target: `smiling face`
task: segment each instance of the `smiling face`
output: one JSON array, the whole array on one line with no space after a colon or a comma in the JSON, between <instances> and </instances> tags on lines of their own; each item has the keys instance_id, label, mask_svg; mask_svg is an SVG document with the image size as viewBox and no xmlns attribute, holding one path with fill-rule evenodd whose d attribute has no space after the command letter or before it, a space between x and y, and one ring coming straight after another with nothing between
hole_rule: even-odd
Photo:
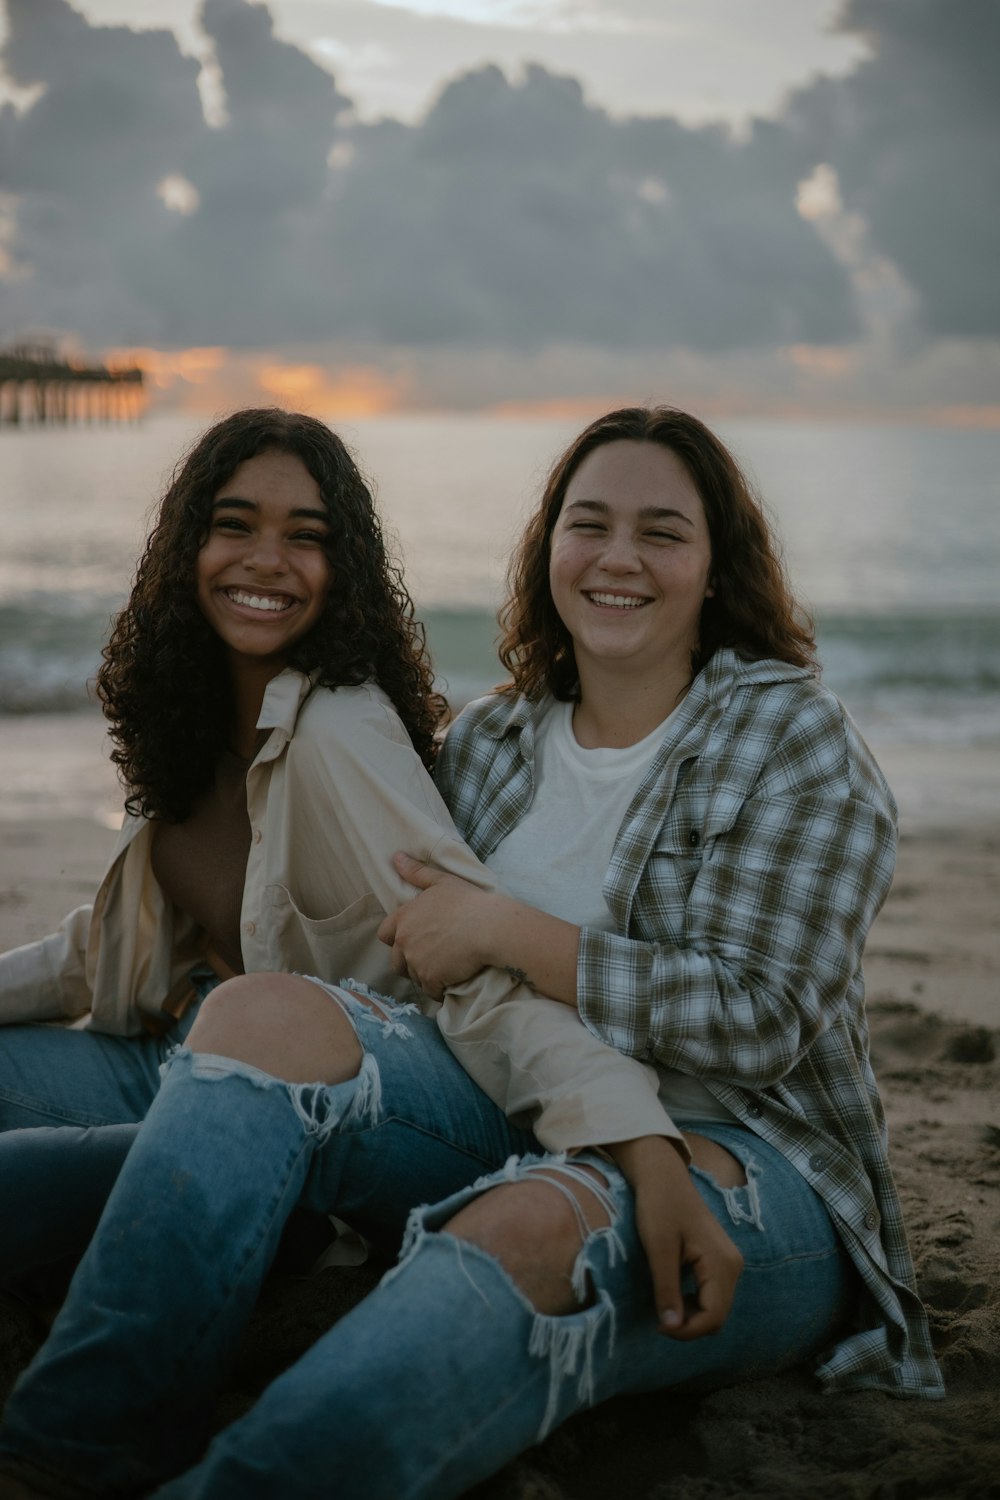
<instances>
[{"instance_id":1,"label":"smiling face","mask_svg":"<svg viewBox=\"0 0 1000 1500\"><path fill-rule=\"evenodd\" d=\"M552 600L573 641L582 695L596 674L612 671L617 681L626 676L642 686L677 680L679 690L690 678L691 653L697 645L702 604L711 593L711 544L703 504L684 463L670 450L655 442L616 440L596 448L584 459L570 481L551 539L549 577Z\"/></svg>"},{"instance_id":2,"label":"smiling face","mask_svg":"<svg viewBox=\"0 0 1000 1500\"><path fill-rule=\"evenodd\" d=\"M324 547L330 526L318 485L297 455L270 449L242 462L214 497L207 536L198 554L196 572L198 604L206 620L228 649L233 669L252 663L255 670L268 666L273 676L285 666L291 648L318 622L326 607L333 573Z\"/></svg>"}]
</instances>

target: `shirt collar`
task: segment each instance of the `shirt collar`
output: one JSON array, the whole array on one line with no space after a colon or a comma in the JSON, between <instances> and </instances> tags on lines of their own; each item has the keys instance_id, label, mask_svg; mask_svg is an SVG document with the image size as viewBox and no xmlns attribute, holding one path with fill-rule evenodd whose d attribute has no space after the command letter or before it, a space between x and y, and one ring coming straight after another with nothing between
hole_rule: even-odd
<instances>
[{"instance_id":1,"label":"shirt collar","mask_svg":"<svg viewBox=\"0 0 1000 1500\"><path fill-rule=\"evenodd\" d=\"M814 675L812 668L796 666L776 659L754 659L743 657L731 646L718 649L693 682L687 702L721 701L719 706L724 706L734 690L743 686L764 685L807 679ZM511 733L520 733L532 723L539 705L522 695L504 702L510 706L506 713L500 708L480 730L497 741Z\"/></svg>"},{"instance_id":2,"label":"shirt collar","mask_svg":"<svg viewBox=\"0 0 1000 1500\"><path fill-rule=\"evenodd\" d=\"M257 724L259 730L279 731L271 734L258 759L268 760L279 754L293 734L301 707L318 679L318 672L308 675L292 667L287 667L272 679L266 688Z\"/></svg>"}]
</instances>

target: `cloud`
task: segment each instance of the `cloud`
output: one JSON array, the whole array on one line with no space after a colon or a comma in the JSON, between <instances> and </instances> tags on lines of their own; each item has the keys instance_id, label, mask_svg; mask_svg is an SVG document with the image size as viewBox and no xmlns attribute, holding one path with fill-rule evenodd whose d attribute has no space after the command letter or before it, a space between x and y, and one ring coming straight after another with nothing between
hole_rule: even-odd
<instances>
[{"instance_id":1,"label":"cloud","mask_svg":"<svg viewBox=\"0 0 1000 1500\"><path fill-rule=\"evenodd\" d=\"M578 83L533 66L514 84L493 66L449 84L421 127L356 131L357 156L343 183L330 228L335 261L351 267L351 299L341 307L341 326L351 333L405 342L497 342L528 349L552 338L638 348L681 342L701 349L847 337L854 327L846 274L795 207L795 182L807 164L773 128L761 126L747 143L735 143L722 128L688 129L669 119L617 122L585 101Z\"/></svg>"},{"instance_id":2,"label":"cloud","mask_svg":"<svg viewBox=\"0 0 1000 1500\"><path fill-rule=\"evenodd\" d=\"M689 125L669 115L617 118L588 100L577 81L535 65L514 78L489 65L455 78L418 123L358 121L327 68L275 32L269 8L243 0L204 0L199 19L226 103L222 123L207 123L198 90L199 63L181 52L173 33L89 25L67 0L9 0L5 67L17 86L38 91L23 108L0 111L0 185L7 219L2 334L47 325L101 345L314 349L324 341L371 353L409 350L436 370L449 351L495 351L514 361L572 347L649 361L684 349L699 359L771 354L798 378L842 380L858 359L807 352L856 345L877 295L895 299L898 324L916 307L926 332L957 337L997 332L997 120L987 92L1000 19L989 0L850 0L840 24L869 54L848 77L818 79L737 138L723 125ZM629 15L638 25L651 7L629 0Z\"/></svg>"},{"instance_id":3,"label":"cloud","mask_svg":"<svg viewBox=\"0 0 1000 1500\"><path fill-rule=\"evenodd\" d=\"M18 83L42 82L45 92L22 114L4 116L5 145L18 166L6 184L18 197L17 257L36 273L12 288L17 306L106 342L257 345L320 336L423 345L491 343L529 351L553 339L635 348L679 342L703 349L844 338L853 328L846 273L795 207L795 181L808 165L779 129L762 125L742 144L718 127L687 128L670 119L618 121L586 101L577 82L531 66L517 83L490 66L452 82L419 126L339 124L347 103L324 68L275 35L267 8L240 0L205 0L201 16L222 77L228 122L210 130L198 104L196 62L182 55L170 33L87 26L65 0L9 0L8 66ZM328 163L336 142L350 151Z\"/></svg>"},{"instance_id":4,"label":"cloud","mask_svg":"<svg viewBox=\"0 0 1000 1500\"><path fill-rule=\"evenodd\" d=\"M1000 7L992 0L848 0L840 20L841 29L864 37L870 54L846 80L821 81L796 94L785 117L815 157L835 169L844 206L861 217L872 245L897 267L919 297L922 326L930 336L983 337L1000 335L1000 299L996 287L1000 260L1000 111L997 106L996 60L1000 53Z\"/></svg>"}]
</instances>

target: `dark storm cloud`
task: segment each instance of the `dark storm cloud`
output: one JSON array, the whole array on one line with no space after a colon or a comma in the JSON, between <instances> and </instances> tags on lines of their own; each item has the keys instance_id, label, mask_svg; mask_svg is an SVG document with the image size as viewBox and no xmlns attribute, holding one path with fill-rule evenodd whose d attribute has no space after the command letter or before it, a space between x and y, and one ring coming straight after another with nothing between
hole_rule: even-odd
<instances>
[{"instance_id":1,"label":"dark storm cloud","mask_svg":"<svg viewBox=\"0 0 1000 1500\"><path fill-rule=\"evenodd\" d=\"M809 166L770 146L763 130L747 145L735 145L721 129L689 130L670 120L617 122L585 102L578 84L533 67L517 86L491 67L450 84L420 128L359 131L356 169L346 176L336 209L331 243L352 272L353 301L341 311L359 331L401 340L466 339L531 346L550 336L629 348L679 342L706 349L842 336L852 328L851 304L843 273L794 208L795 182Z\"/></svg>"},{"instance_id":2,"label":"dark storm cloud","mask_svg":"<svg viewBox=\"0 0 1000 1500\"><path fill-rule=\"evenodd\" d=\"M20 116L9 106L0 113L0 189L16 198L17 237L10 249L16 262L28 269L4 287L0 307L0 334L7 337L27 324L83 330L113 339L128 328L141 338L152 332L157 320L135 283L137 269L160 260L163 237L170 232L172 218L156 196L156 185L170 173L182 172L206 133L197 86L198 63L181 55L170 31L135 33L126 28L92 28L62 0L7 0L9 36L4 54L5 69L18 85L41 85L40 97Z\"/></svg>"},{"instance_id":3,"label":"dark storm cloud","mask_svg":"<svg viewBox=\"0 0 1000 1500\"><path fill-rule=\"evenodd\" d=\"M789 105L787 122L807 139L813 154L836 168L845 205L864 217L872 243L900 269L920 298L924 327L934 336L996 336L1000 331L997 273L1000 262L1000 109L997 102L997 60L1000 56L1000 7L995 0L850 0L842 14L840 28L864 35L873 55L842 82L824 81L800 92Z\"/></svg>"},{"instance_id":4,"label":"dark storm cloud","mask_svg":"<svg viewBox=\"0 0 1000 1500\"><path fill-rule=\"evenodd\" d=\"M848 202L858 201L878 238L923 293L929 327L946 327L955 316L930 267L919 281L889 237L905 240L906 174L899 171L898 208L888 209L866 177L865 138L891 146L894 105L875 109L882 67L896 79L901 49L940 51L942 0L855 0L845 23L872 33L876 59L846 83L820 83L796 96L787 122L757 122L747 140L734 141L722 128L686 128L670 117L619 121L587 103L577 82L532 67L516 84L491 67L453 81L420 124L353 125L331 76L300 50L275 36L267 7L242 0L205 0L201 17L223 79L228 122L210 129L200 111L196 63L181 54L171 34L89 26L64 0L8 0L7 70L20 85L41 84L42 94L20 117L9 107L0 117L0 186L15 200L17 233L8 253L21 270L3 286L0 337L28 324L64 327L94 341L245 345L340 337L413 345L441 343L536 348L555 341L637 349L679 344L705 351L844 340L858 332L848 275L795 205L796 184L822 159L837 166ZM182 217L159 201L157 185L176 173L198 192L198 211ZM956 40L954 64L926 61L952 83L940 113L963 108ZM969 223L974 199L950 183L951 196ZM978 142L987 123L966 109ZM972 0L950 0L949 10L980 9ZM902 23L916 13L931 35ZM955 148L954 130L932 160Z\"/></svg>"}]
</instances>

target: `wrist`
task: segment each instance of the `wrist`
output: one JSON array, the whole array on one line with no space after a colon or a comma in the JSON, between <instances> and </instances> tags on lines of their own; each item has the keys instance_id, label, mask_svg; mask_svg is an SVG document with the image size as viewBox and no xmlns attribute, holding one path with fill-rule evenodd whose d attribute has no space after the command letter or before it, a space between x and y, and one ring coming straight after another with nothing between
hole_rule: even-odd
<instances>
[{"instance_id":1,"label":"wrist","mask_svg":"<svg viewBox=\"0 0 1000 1500\"><path fill-rule=\"evenodd\" d=\"M649 1135L607 1145L605 1149L630 1183L641 1173L653 1170L667 1170L679 1166L687 1173L683 1142L672 1137L653 1135Z\"/></svg>"}]
</instances>

